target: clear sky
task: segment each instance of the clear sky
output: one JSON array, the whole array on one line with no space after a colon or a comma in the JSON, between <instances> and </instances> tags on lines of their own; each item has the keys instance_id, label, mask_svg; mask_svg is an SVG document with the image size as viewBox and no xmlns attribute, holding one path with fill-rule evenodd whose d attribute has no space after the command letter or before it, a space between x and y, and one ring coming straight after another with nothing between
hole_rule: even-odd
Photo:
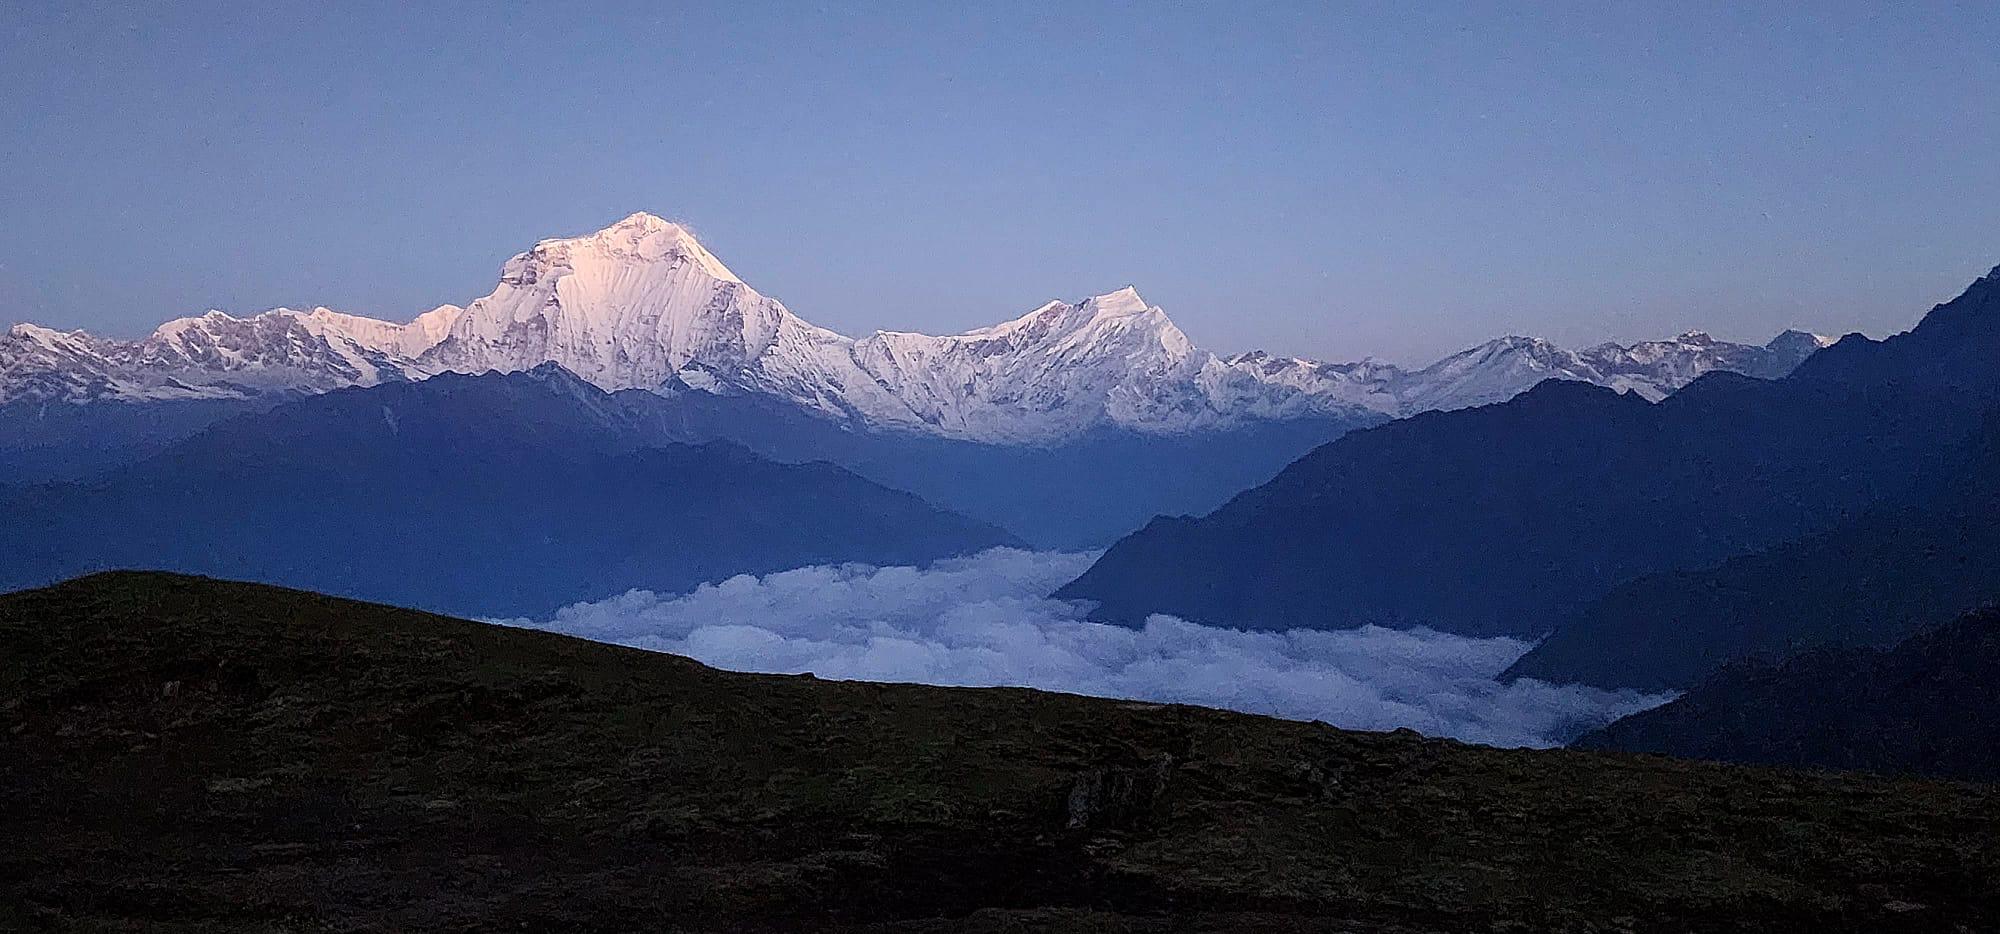
<instances>
[{"instance_id":1,"label":"clear sky","mask_svg":"<svg viewBox=\"0 0 2000 934\"><path fill-rule=\"evenodd\" d=\"M1205 347L1420 361L1502 333L1534 333L1574 345L1700 329L1759 341L1782 329L1897 331L2000 260L2000 4L1480 4L715 3L180 3L115 6L23 0L0 9L0 316L129 337L182 313L319 304L396 319L490 291L501 262L541 237L586 232L642 208L686 222L744 279L808 319L842 331L966 329L1016 315L1051 297L1078 297L1134 283Z\"/></svg>"}]
</instances>

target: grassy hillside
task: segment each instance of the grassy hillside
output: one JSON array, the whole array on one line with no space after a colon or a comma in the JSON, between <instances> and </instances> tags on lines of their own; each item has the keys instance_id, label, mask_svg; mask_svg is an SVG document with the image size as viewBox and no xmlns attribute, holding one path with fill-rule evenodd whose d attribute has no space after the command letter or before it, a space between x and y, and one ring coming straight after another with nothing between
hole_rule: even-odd
<instances>
[{"instance_id":1,"label":"grassy hillside","mask_svg":"<svg viewBox=\"0 0 2000 934\"><path fill-rule=\"evenodd\" d=\"M159 574L117 573L0 597L0 859L0 929L183 931L639 930L664 929L1491 931L1947 930L2000 924L2000 796L1990 787L1783 772L1574 751L1504 751L1204 710L1000 689L937 689L724 673L673 657L284 590Z\"/></svg>"}]
</instances>

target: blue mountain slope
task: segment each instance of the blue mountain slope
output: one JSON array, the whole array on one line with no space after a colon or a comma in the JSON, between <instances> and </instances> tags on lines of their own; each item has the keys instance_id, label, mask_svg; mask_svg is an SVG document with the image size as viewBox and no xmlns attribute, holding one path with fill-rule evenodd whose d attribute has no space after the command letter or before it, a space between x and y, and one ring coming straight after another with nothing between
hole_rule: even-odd
<instances>
[{"instance_id":1,"label":"blue mountain slope","mask_svg":"<svg viewBox=\"0 0 2000 934\"><path fill-rule=\"evenodd\" d=\"M912 563L1020 541L1004 532L824 463L779 464L731 444L676 444L627 403L551 366L513 375L456 376L328 393L223 422L144 460L84 482L12 487L0 494L0 522L13 546L0 555L0 588L27 586L103 568L156 568L270 582L462 614L528 615L638 587L675 591L708 580L827 562Z\"/></svg>"},{"instance_id":2,"label":"blue mountain slope","mask_svg":"<svg viewBox=\"0 0 2000 934\"><path fill-rule=\"evenodd\" d=\"M1828 528L1909 491L1915 478L1950 461L2000 395L2000 269L1902 335L1878 343L1855 334L1816 354L1787 378L1771 381L1711 373L1657 404L1574 383L1546 383L1504 404L1420 417L1348 435L1309 454L1270 481L1200 519L1161 519L1121 541L1060 596L1098 601L1098 618L1134 624L1155 611L1210 622L1253 627L1341 627L1367 622L1430 626L1463 633L1538 635L1617 585L1649 573L1695 570Z\"/></svg>"}]
</instances>

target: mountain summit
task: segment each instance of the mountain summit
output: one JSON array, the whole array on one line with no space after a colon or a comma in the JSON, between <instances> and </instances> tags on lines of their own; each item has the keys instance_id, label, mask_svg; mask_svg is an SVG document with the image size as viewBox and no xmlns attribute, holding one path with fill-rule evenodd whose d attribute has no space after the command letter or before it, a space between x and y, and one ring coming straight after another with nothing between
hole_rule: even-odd
<instances>
[{"instance_id":1,"label":"mountain summit","mask_svg":"<svg viewBox=\"0 0 2000 934\"><path fill-rule=\"evenodd\" d=\"M587 238L545 241L552 244L571 245L588 242L592 246L615 251L622 250L644 258L657 259L672 256L695 264L712 277L729 282L742 282L725 265L704 247L686 227L646 212L637 212Z\"/></svg>"},{"instance_id":2,"label":"mountain summit","mask_svg":"<svg viewBox=\"0 0 2000 934\"><path fill-rule=\"evenodd\" d=\"M641 211L584 236L543 240L505 263L494 291L463 306L442 305L404 325L320 308L304 311L280 308L243 319L218 311L169 322L137 342L21 325L0 336L0 402L239 398L427 378L445 372L519 371L553 361L601 388L768 396L823 417L871 430L1007 443L1054 443L1106 428L1170 435L1305 418L1370 419L1500 402L1547 378L1582 380L1657 399L1704 372L1723 368L1760 376L1782 376L1824 341L1789 333L1765 347L1730 344L1693 333L1678 339L1573 352L1530 338L1506 337L1413 372L1380 363L1335 364L1257 353L1224 358L1200 349L1164 314L1129 286L1073 304L1054 300L1012 321L951 336L885 331L856 339L813 325L743 282L683 225Z\"/></svg>"}]
</instances>

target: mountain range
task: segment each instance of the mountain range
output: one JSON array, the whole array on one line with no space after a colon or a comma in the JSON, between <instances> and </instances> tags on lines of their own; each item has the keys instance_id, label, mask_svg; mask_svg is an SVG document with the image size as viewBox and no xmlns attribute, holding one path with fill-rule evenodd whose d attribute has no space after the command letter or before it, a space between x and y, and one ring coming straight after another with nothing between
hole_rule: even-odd
<instances>
[{"instance_id":1,"label":"mountain range","mask_svg":"<svg viewBox=\"0 0 2000 934\"><path fill-rule=\"evenodd\" d=\"M21 323L0 337L0 403L231 399L420 379L443 373L514 372L553 361L602 389L762 395L825 418L866 429L1004 444L1050 444L1110 429L1161 435L1227 430L1258 422L1329 418L1356 421L1498 402L1550 377L1586 381L1656 399L1703 373L1723 369L1764 377L1781 376L1827 342L1806 332L1786 332L1764 346L1730 344L1696 332L1671 340L1568 351L1529 337L1500 338L1415 371L1377 362L1334 364L1256 352L1224 357L1197 348L1163 312L1129 287L1074 303L1054 301L1006 323L953 336L881 331L856 339L811 324L741 281L684 227L641 212L588 236L544 240L505 263L495 291L462 307L445 304L401 324L332 311L277 309L242 319L217 311L167 322L142 340L120 341Z\"/></svg>"},{"instance_id":2,"label":"mountain range","mask_svg":"<svg viewBox=\"0 0 2000 934\"><path fill-rule=\"evenodd\" d=\"M1693 572L1839 526L1879 504L1901 502L1957 463L2000 397L2000 269L1929 313L1912 331L1879 342L1852 334L1776 381L1712 372L1658 402L1581 383L1549 381L1503 404L1426 414L1351 433L1311 453L1203 518L1160 518L1115 545L1057 596L1095 601L1099 619L1136 624L1155 612L1251 628L1340 628L1369 622L1532 637L1555 631L1620 585L1651 574ZM1733 616L1668 611L1651 618L1657 639L1730 632L1747 625ZM1607 641L1629 618L1612 608L1595 635L1580 635L1575 644L1584 658L1614 646L1638 660L1653 654L1647 640ZM1614 665L1589 680L1625 686L1622 669ZM1535 669L1537 677L1575 680L1569 670ZM1705 607L1684 599L1666 606L1697 611Z\"/></svg>"}]
</instances>

